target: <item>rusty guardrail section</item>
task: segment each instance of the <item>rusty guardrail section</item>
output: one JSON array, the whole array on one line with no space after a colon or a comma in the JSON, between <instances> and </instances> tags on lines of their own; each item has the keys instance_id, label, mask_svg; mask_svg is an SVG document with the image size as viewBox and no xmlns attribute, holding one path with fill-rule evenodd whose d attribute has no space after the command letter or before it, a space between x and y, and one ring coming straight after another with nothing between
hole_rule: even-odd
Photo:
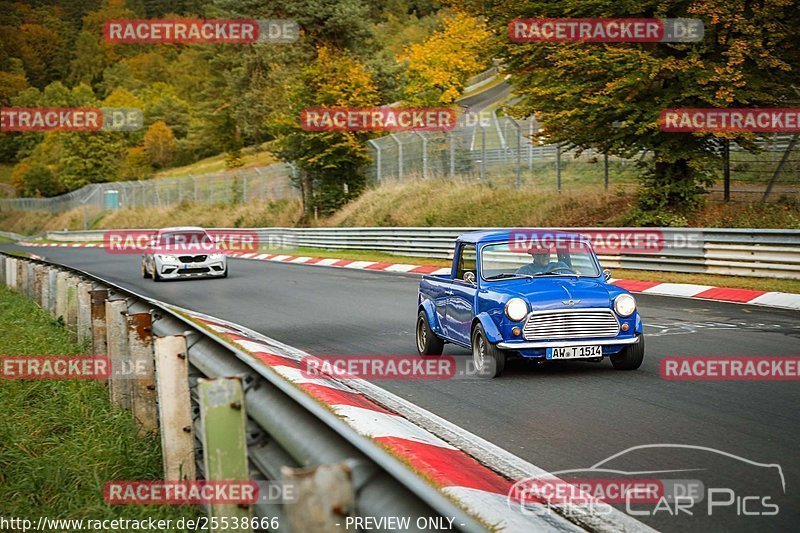
<instances>
[{"instance_id":1,"label":"rusty guardrail section","mask_svg":"<svg viewBox=\"0 0 800 533\"><path fill-rule=\"evenodd\" d=\"M108 356L112 370L107 382L111 401L116 407L131 411L141 434L160 433L165 481L240 480L243 472L262 487L272 482L294 482L299 489L291 502L262 499L250 506L211 505L207 508L211 516L254 516L263 529L274 530L279 523L282 531L345 531L345 516L412 517L410 531L423 530L414 527L416 517L452 517L459 531L487 531L484 524L367 437L358 434L339 417L266 366L256 370L246 363L254 358L207 329L190 312L134 293L80 270L35 259L0 253L0 284L29 297L43 309L62 321L72 338L88 347L88 354ZM244 457L244 463L231 460L219 461L219 457ZM226 423L214 422L227 417Z\"/></svg>"}]
</instances>

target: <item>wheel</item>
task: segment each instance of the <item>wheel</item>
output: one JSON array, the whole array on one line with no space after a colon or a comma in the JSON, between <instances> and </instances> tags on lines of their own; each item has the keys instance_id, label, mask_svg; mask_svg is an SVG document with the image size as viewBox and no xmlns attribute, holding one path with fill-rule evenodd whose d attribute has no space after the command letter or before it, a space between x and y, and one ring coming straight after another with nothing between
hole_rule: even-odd
<instances>
[{"instance_id":1,"label":"wheel","mask_svg":"<svg viewBox=\"0 0 800 533\"><path fill-rule=\"evenodd\" d=\"M506 353L495 345L489 342L482 324L478 323L473 330L472 335L472 340L473 362L479 375L483 377L492 378L500 376L504 369L506 358Z\"/></svg>"},{"instance_id":2,"label":"wheel","mask_svg":"<svg viewBox=\"0 0 800 533\"><path fill-rule=\"evenodd\" d=\"M228 268L227 265L222 275L221 274L221 278L227 278L228 276Z\"/></svg>"},{"instance_id":3,"label":"wheel","mask_svg":"<svg viewBox=\"0 0 800 533\"><path fill-rule=\"evenodd\" d=\"M638 343L626 346L619 354L610 356L613 367L618 370L634 370L639 368L643 361L645 347L644 334L640 335Z\"/></svg>"},{"instance_id":4,"label":"wheel","mask_svg":"<svg viewBox=\"0 0 800 533\"><path fill-rule=\"evenodd\" d=\"M141 266L142 276L143 278L147 279L151 277L147 270L146 266L144 261L143 261Z\"/></svg>"},{"instance_id":5,"label":"wheel","mask_svg":"<svg viewBox=\"0 0 800 533\"><path fill-rule=\"evenodd\" d=\"M154 262L153 272L152 273L152 278L154 282L158 282L163 281L161 277L158 273L157 267Z\"/></svg>"},{"instance_id":6,"label":"wheel","mask_svg":"<svg viewBox=\"0 0 800 533\"><path fill-rule=\"evenodd\" d=\"M428 322L427 316L424 310L420 310L417 321L416 330L416 340L418 353L423 356L432 355L441 355L443 351L444 343L432 330Z\"/></svg>"}]
</instances>

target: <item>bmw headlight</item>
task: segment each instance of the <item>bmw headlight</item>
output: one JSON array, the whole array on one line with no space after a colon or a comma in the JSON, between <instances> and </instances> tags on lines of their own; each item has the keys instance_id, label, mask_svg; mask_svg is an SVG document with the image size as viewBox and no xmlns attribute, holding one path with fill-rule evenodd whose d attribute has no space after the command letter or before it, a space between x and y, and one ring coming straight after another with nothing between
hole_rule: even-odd
<instances>
[{"instance_id":1,"label":"bmw headlight","mask_svg":"<svg viewBox=\"0 0 800 533\"><path fill-rule=\"evenodd\" d=\"M636 308L636 303L634 297L629 294L625 293L616 297L614 301L614 308L616 312L619 316L626 317L630 316L634 312Z\"/></svg>"},{"instance_id":2,"label":"bmw headlight","mask_svg":"<svg viewBox=\"0 0 800 533\"><path fill-rule=\"evenodd\" d=\"M177 259L175 256L171 255L161 255L160 258L162 261L166 261L171 262L178 260Z\"/></svg>"},{"instance_id":3,"label":"bmw headlight","mask_svg":"<svg viewBox=\"0 0 800 533\"><path fill-rule=\"evenodd\" d=\"M507 303L505 307L505 312L509 319L513 321L520 321L524 319L528 312L528 305L522 298L511 298Z\"/></svg>"}]
</instances>

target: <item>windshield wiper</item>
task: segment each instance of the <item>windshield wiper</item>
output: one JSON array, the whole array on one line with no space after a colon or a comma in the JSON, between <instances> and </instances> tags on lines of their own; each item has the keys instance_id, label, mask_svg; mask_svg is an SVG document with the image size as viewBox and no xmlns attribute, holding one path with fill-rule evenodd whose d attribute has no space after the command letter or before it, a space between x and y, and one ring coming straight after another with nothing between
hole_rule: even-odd
<instances>
[{"instance_id":1,"label":"windshield wiper","mask_svg":"<svg viewBox=\"0 0 800 533\"><path fill-rule=\"evenodd\" d=\"M487 280L500 279L504 279L522 277L533 278L535 275L528 274L506 273L502 273L486 278Z\"/></svg>"}]
</instances>

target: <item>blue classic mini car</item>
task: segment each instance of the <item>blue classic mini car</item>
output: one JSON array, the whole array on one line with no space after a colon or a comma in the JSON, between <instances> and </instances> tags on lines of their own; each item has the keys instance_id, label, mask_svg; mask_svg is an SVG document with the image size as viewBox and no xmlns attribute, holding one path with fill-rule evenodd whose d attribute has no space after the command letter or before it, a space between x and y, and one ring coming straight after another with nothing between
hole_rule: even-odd
<instances>
[{"instance_id":1,"label":"blue classic mini car","mask_svg":"<svg viewBox=\"0 0 800 533\"><path fill-rule=\"evenodd\" d=\"M440 355L446 342L472 349L475 368L480 375L495 377L502 373L508 354L539 360L582 360L599 361L608 355L615 369L630 370L640 367L644 354L643 326L633 296L627 291L608 282L610 271L603 271L589 241L578 234L535 230L511 230L466 233L456 240L451 274L426 276L420 281L416 330L417 350L422 355Z\"/></svg>"}]
</instances>

